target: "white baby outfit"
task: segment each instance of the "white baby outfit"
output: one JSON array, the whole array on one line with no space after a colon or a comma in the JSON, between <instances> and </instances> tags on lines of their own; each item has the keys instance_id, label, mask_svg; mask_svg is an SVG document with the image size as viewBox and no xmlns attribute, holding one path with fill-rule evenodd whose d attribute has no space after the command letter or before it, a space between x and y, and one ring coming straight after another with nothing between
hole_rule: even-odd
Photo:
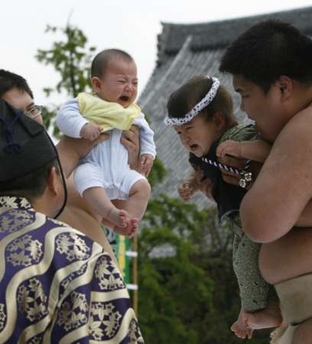
<instances>
[{"instance_id":1,"label":"white baby outfit","mask_svg":"<svg viewBox=\"0 0 312 344\"><path fill-rule=\"evenodd\" d=\"M140 155L149 154L155 158L156 154L156 148L153 137L154 135L139 107L134 104L125 109L120 105L116 103L107 102L95 96L85 93L80 93L77 98L70 100L63 105L59 111L56 119L59 129L66 135L75 138L79 138L82 127L87 123L92 122L99 125L110 135L109 139L97 144L85 158L81 160L75 171L74 176L75 187L81 195L86 189L94 187L100 187L104 188L109 198L125 200L128 198L131 187L138 181L145 178L142 174L130 169L128 162L128 153L126 148L121 144L122 130L128 130L132 124L139 126L140 130Z\"/></svg>"}]
</instances>

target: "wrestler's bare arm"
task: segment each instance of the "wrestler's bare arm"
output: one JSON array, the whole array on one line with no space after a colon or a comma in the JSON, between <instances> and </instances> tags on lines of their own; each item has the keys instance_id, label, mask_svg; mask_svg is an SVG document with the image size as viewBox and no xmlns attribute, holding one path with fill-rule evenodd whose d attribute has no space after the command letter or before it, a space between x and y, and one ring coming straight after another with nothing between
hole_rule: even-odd
<instances>
[{"instance_id":1,"label":"wrestler's bare arm","mask_svg":"<svg viewBox=\"0 0 312 344\"><path fill-rule=\"evenodd\" d=\"M271 146L266 142L262 140L246 141L241 141L227 140L218 145L216 153L217 153L218 158L223 158L227 155L233 156L237 158L251 160L263 163L268 156L270 152Z\"/></svg>"},{"instance_id":2,"label":"wrestler's bare arm","mask_svg":"<svg viewBox=\"0 0 312 344\"><path fill-rule=\"evenodd\" d=\"M241 216L245 233L254 241L264 243L271 242L285 235L297 222L301 214L308 203L312 196L312 142L311 138L312 118L312 114L310 110L306 110L292 118L281 132L275 142L273 146L270 154L263 166L254 184L244 198L241 204Z\"/></svg>"},{"instance_id":3,"label":"wrestler's bare arm","mask_svg":"<svg viewBox=\"0 0 312 344\"><path fill-rule=\"evenodd\" d=\"M270 153L271 147L268 143L262 140L256 140L254 141L244 141L242 142L241 155L242 158L248 159L263 163Z\"/></svg>"}]
</instances>

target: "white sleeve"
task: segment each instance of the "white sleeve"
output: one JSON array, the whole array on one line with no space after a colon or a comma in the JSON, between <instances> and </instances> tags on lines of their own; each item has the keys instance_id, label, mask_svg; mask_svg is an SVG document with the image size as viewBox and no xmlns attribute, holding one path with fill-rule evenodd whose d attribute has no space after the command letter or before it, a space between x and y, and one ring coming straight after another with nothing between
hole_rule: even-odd
<instances>
[{"instance_id":1,"label":"white sleeve","mask_svg":"<svg viewBox=\"0 0 312 344\"><path fill-rule=\"evenodd\" d=\"M77 98L75 98L70 100L63 104L57 114L56 118L56 122L61 132L66 135L75 138L81 138L80 133L82 128L88 121L81 115Z\"/></svg>"},{"instance_id":2,"label":"white sleeve","mask_svg":"<svg viewBox=\"0 0 312 344\"><path fill-rule=\"evenodd\" d=\"M134 120L133 124L139 126L140 130L140 155L147 154L152 155L155 159L156 155L156 146L154 140L154 132L153 132L145 118L143 113L142 113Z\"/></svg>"}]
</instances>

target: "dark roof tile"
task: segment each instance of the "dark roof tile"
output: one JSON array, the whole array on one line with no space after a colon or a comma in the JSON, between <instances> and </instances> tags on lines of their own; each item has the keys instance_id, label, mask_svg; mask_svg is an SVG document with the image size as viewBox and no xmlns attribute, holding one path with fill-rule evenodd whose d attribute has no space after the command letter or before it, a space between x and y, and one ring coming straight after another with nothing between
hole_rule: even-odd
<instances>
[{"instance_id":1,"label":"dark roof tile","mask_svg":"<svg viewBox=\"0 0 312 344\"><path fill-rule=\"evenodd\" d=\"M194 24L182 24L162 23L163 28L162 32L158 37L158 64L163 63L164 55L169 55L176 54L181 48L188 36L193 36L191 47L193 51L224 47L231 42L240 34L251 26L260 21L267 19L279 19L291 23L299 29L307 33L312 33L312 7L306 7L290 11L284 11L242 18L211 22Z\"/></svg>"}]
</instances>

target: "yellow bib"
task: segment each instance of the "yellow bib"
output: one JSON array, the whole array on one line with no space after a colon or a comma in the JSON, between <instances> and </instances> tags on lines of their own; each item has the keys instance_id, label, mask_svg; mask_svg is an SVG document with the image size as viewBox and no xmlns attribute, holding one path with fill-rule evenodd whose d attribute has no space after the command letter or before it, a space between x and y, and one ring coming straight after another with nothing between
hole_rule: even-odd
<instances>
[{"instance_id":1,"label":"yellow bib","mask_svg":"<svg viewBox=\"0 0 312 344\"><path fill-rule=\"evenodd\" d=\"M103 131L107 131L112 129L127 130L130 128L135 118L136 118L140 115L141 111L140 107L133 103L129 107L125 108L119 104L114 102L108 102L101 99L96 96L86 93L79 93L77 98L81 114L90 122L98 125L102 127Z\"/></svg>"}]
</instances>

